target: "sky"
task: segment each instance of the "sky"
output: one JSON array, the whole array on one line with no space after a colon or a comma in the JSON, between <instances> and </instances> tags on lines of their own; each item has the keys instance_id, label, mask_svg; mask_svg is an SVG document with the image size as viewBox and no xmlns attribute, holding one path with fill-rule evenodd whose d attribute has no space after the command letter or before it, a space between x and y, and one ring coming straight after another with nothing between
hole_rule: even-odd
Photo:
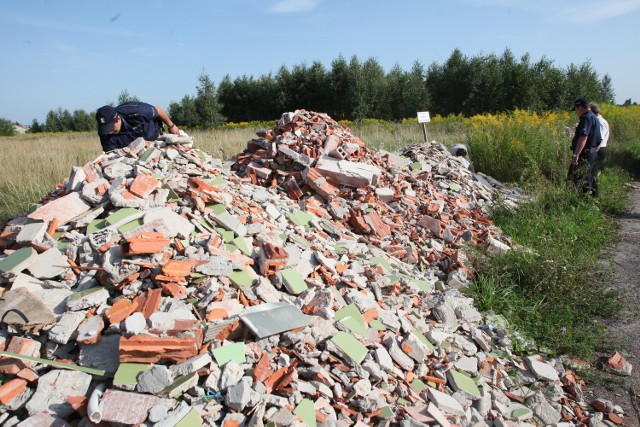
<instances>
[{"instance_id":1,"label":"sky","mask_svg":"<svg viewBox=\"0 0 640 427\"><path fill-rule=\"evenodd\" d=\"M394 1L364 0L129 0L92 1L80 0L1 0L0 6L0 117L29 125L33 119L43 122L47 112L59 108L91 112L108 102L115 102L123 89L146 102L164 107L188 94L195 95L198 77L205 72L217 85L228 73L233 79L246 74L256 76L277 72L279 68L321 61L329 70L332 61L341 55L347 59L355 55L362 61L373 57L388 71L397 64L407 71L416 60L425 65L444 63L456 48L469 57L490 54L501 55L508 47L518 58L528 53L533 62L545 57L559 67L590 62L600 77L611 76L617 104L629 99L640 102L640 36L635 28L640 20L640 0L398 0Z\"/></svg>"}]
</instances>

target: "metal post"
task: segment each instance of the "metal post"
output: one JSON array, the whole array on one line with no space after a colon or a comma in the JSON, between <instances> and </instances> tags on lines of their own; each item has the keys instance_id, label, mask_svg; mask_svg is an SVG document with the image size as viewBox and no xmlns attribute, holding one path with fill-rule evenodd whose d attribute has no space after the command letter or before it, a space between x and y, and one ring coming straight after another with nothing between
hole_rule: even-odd
<instances>
[{"instance_id":1,"label":"metal post","mask_svg":"<svg viewBox=\"0 0 640 427\"><path fill-rule=\"evenodd\" d=\"M425 144L427 141L427 134L426 123L422 123L424 139Z\"/></svg>"}]
</instances>

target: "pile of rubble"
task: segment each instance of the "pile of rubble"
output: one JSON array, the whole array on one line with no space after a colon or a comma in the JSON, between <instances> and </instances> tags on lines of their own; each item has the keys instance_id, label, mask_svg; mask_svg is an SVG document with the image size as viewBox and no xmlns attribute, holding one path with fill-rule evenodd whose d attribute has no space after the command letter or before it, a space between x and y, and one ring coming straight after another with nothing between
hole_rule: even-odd
<instances>
[{"instance_id":1,"label":"pile of rubble","mask_svg":"<svg viewBox=\"0 0 640 427\"><path fill-rule=\"evenodd\" d=\"M508 251L508 243L486 216L495 202L495 183L476 178L437 142L407 148L402 155L374 152L325 114L300 111L285 114L275 128L261 133L231 165L193 148L191 138L168 135L155 142L136 140L127 148L105 154L77 169L31 213L10 220L0 234L0 320L0 426L132 425L175 426L219 425L227 427L262 425L429 425L494 426L597 423L621 420L614 406L602 404L603 412L595 412L583 402L579 380L558 361L531 355L523 360L511 355L505 323L497 316L486 320L458 290L469 278L460 246L466 242L486 245L489 250ZM504 189L501 203L517 196Z\"/></svg>"}]
</instances>

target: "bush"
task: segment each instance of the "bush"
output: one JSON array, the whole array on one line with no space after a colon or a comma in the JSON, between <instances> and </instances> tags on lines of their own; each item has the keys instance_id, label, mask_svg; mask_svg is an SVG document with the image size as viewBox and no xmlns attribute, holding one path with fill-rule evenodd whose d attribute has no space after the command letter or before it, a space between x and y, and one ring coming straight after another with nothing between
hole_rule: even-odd
<instances>
[{"instance_id":1,"label":"bush","mask_svg":"<svg viewBox=\"0 0 640 427\"><path fill-rule=\"evenodd\" d=\"M522 183L543 177L552 182L558 183L565 179L570 153L569 149L570 141L566 131L566 124L570 121L569 113L546 113L540 114L517 110L512 113L477 115L467 120L468 127L467 140L475 168L504 182L515 182Z\"/></svg>"},{"instance_id":2,"label":"bush","mask_svg":"<svg viewBox=\"0 0 640 427\"><path fill-rule=\"evenodd\" d=\"M15 134L15 129L14 124L10 121L3 118L0 118L0 136L14 136Z\"/></svg>"}]
</instances>

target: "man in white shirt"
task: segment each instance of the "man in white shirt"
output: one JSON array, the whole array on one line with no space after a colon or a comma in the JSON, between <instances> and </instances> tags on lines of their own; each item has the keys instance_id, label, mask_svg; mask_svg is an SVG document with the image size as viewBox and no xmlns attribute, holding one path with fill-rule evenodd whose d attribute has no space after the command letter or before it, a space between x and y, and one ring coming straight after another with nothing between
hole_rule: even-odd
<instances>
[{"instance_id":1,"label":"man in white shirt","mask_svg":"<svg viewBox=\"0 0 640 427\"><path fill-rule=\"evenodd\" d=\"M595 173L597 174L602 167L604 161L606 157L606 149L608 140L610 135L609 124L605 118L600 114L600 108L598 104L594 102L590 102L590 110L596 115L598 123L600 128L601 140L600 144L596 147L597 153L597 158L595 166Z\"/></svg>"}]
</instances>

